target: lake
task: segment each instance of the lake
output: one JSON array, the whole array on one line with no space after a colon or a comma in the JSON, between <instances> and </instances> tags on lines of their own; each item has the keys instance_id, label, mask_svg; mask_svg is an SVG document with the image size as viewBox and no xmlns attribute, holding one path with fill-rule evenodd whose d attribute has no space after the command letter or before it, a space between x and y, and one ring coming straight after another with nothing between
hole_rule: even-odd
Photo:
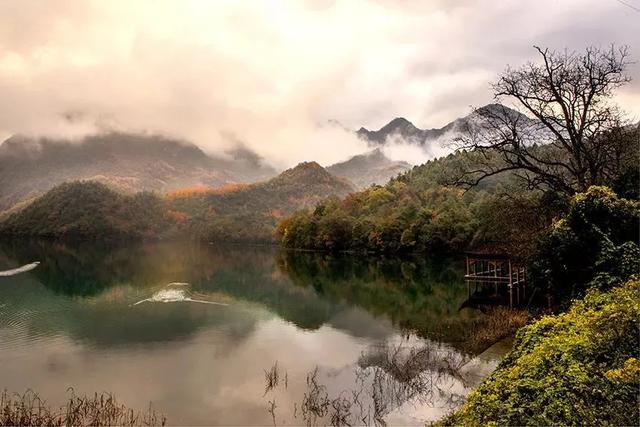
<instances>
[{"instance_id":1,"label":"lake","mask_svg":"<svg viewBox=\"0 0 640 427\"><path fill-rule=\"evenodd\" d=\"M466 342L469 326L481 313L471 308L461 308L468 296L460 260L430 261L417 257L406 259L293 252L270 247L209 245L196 243L170 242L110 246L88 243L14 242L0 243L0 270L7 270L37 261L41 263L32 270L0 279L0 387L15 393L31 389L53 405L63 405L71 387L79 394L109 391L126 405L143 410L150 404L167 417L169 424L319 424L345 420L353 424L420 424L439 418L458 405L471 386L456 371L473 356Z\"/></svg>"}]
</instances>

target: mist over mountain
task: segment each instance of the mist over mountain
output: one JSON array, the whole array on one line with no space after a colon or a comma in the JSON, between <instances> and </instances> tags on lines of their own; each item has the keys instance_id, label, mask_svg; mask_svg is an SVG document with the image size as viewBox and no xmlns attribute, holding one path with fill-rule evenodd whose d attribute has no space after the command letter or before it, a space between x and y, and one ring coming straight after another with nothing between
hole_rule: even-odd
<instances>
[{"instance_id":1,"label":"mist over mountain","mask_svg":"<svg viewBox=\"0 0 640 427\"><path fill-rule=\"evenodd\" d=\"M121 191L132 192L144 190L165 192L185 187L204 186L219 186L229 183L250 183L264 180L275 175L276 170L251 151L240 146L222 156L209 155L191 143L156 135L143 135L124 133L108 133L88 136L77 142L67 140L13 136L0 145L0 211L43 193L62 182L78 180L89 180L101 182Z\"/></svg>"},{"instance_id":2,"label":"mist over mountain","mask_svg":"<svg viewBox=\"0 0 640 427\"><path fill-rule=\"evenodd\" d=\"M360 188L364 188L374 184L383 185L390 179L406 171L412 167L410 164L404 161L395 161L388 158L379 147L369 152L360 155L354 156L346 161L334 164L326 168L328 172L339 177L346 178Z\"/></svg>"},{"instance_id":3,"label":"mist over mountain","mask_svg":"<svg viewBox=\"0 0 640 427\"><path fill-rule=\"evenodd\" d=\"M263 181L276 175L277 171L253 151L238 141L236 148L217 154L207 153L194 144L187 141L164 136L118 132L107 132L87 136L77 141L42 137L34 138L17 135L0 144L0 211L4 211L40 195L60 183L78 180L89 180L104 183L117 190L126 192L149 191L165 192L194 187L217 187L232 183L251 183ZM490 104L441 128L420 129L404 118L396 118L378 130L359 129L355 134L375 149L329 166L327 172L345 178L360 188L375 184L384 184L392 177L410 168L410 164L419 164L452 151L448 144L468 129L483 125L482 112L505 108L497 104ZM509 114L521 114L513 110L506 108ZM336 122L332 126L341 126Z\"/></svg>"},{"instance_id":4,"label":"mist over mountain","mask_svg":"<svg viewBox=\"0 0 640 427\"><path fill-rule=\"evenodd\" d=\"M395 118L378 130L369 130L363 127L357 131L357 135L374 147L388 147L393 145L404 144L418 146L433 157L441 154L445 151L453 151L447 145L454 141L454 139L468 131L486 125L486 120L482 115L488 113L521 115L521 113L500 104L488 104L469 114L453 121L440 128L420 129L408 120L402 117Z\"/></svg>"}]
</instances>

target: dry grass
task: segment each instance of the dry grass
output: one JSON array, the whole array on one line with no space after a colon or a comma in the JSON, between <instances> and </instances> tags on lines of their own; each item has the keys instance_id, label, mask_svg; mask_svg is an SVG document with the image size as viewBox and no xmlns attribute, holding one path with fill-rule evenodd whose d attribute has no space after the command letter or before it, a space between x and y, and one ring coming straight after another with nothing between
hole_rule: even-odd
<instances>
[{"instance_id":1,"label":"dry grass","mask_svg":"<svg viewBox=\"0 0 640 427\"><path fill-rule=\"evenodd\" d=\"M512 335L520 328L532 321L532 316L527 310L513 309L503 306L498 306L490 309L474 326L471 330L469 339L472 347L477 351L481 351L487 348L493 344L507 337Z\"/></svg>"},{"instance_id":2,"label":"dry grass","mask_svg":"<svg viewBox=\"0 0 640 427\"><path fill-rule=\"evenodd\" d=\"M3 392L0 398L0 425L5 426L145 426L166 425L166 418L162 415L156 413L150 406L147 412L139 412L118 403L113 395L109 393L97 393L92 396L77 396L71 388L69 399L64 407L52 408L34 392L29 390L23 394Z\"/></svg>"}]
</instances>

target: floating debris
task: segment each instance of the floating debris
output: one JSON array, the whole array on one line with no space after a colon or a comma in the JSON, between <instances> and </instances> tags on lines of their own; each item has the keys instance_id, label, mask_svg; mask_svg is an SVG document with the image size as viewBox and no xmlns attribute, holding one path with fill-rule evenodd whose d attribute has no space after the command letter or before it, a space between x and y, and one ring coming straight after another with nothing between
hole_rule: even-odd
<instances>
[{"instance_id":1,"label":"floating debris","mask_svg":"<svg viewBox=\"0 0 640 427\"><path fill-rule=\"evenodd\" d=\"M165 288L153 294L150 298L144 299L131 305L134 306L146 302L160 302L164 303L179 302L191 302L224 306L228 306L228 304L219 302L192 298L189 292L184 289L170 289ZM173 286L188 286L188 283L175 282L167 285L166 287Z\"/></svg>"},{"instance_id":2,"label":"floating debris","mask_svg":"<svg viewBox=\"0 0 640 427\"><path fill-rule=\"evenodd\" d=\"M17 268L4 271L0 271L0 277L6 277L11 276L25 272L29 271L37 267L40 263L41 262L32 262L34 263L27 264Z\"/></svg>"}]
</instances>

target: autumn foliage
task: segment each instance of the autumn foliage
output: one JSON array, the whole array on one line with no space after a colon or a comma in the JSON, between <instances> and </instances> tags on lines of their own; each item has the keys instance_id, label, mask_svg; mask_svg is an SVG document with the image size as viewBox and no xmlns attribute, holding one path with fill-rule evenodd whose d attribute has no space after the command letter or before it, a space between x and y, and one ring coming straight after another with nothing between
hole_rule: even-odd
<instances>
[{"instance_id":1,"label":"autumn foliage","mask_svg":"<svg viewBox=\"0 0 640 427\"><path fill-rule=\"evenodd\" d=\"M182 224L186 222L188 218L188 216L186 213L169 209L165 213L165 217L170 221L176 223Z\"/></svg>"},{"instance_id":2,"label":"autumn foliage","mask_svg":"<svg viewBox=\"0 0 640 427\"><path fill-rule=\"evenodd\" d=\"M203 186L193 187L185 188L178 190L167 192L164 197L166 201L171 201L182 198L194 197L199 195L208 194L214 191L213 187Z\"/></svg>"}]
</instances>

